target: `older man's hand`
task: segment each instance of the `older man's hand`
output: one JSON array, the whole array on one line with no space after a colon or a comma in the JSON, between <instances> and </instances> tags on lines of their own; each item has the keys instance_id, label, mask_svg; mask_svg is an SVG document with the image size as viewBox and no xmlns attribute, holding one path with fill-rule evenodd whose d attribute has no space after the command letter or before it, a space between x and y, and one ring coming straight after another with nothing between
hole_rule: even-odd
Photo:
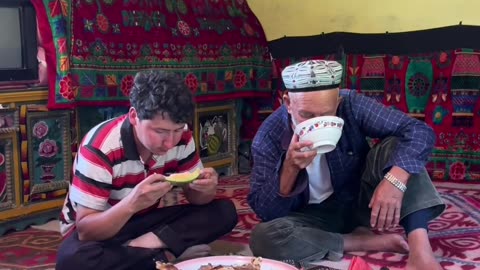
<instances>
[{"instance_id":1,"label":"older man's hand","mask_svg":"<svg viewBox=\"0 0 480 270\"><path fill-rule=\"evenodd\" d=\"M372 228L375 228L381 231L398 225L400 220L400 215L402 202L404 193L396 187L387 181L383 179L378 185L375 190L369 205L371 209L371 220L370 220Z\"/></svg>"},{"instance_id":2,"label":"older man's hand","mask_svg":"<svg viewBox=\"0 0 480 270\"><path fill-rule=\"evenodd\" d=\"M317 154L316 150L305 150L310 148L313 144L312 142L304 141L300 142L297 134L293 134L289 147L286 154L285 162L289 165L294 167L299 170L306 168L313 160Z\"/></svg>"}]
</instances>

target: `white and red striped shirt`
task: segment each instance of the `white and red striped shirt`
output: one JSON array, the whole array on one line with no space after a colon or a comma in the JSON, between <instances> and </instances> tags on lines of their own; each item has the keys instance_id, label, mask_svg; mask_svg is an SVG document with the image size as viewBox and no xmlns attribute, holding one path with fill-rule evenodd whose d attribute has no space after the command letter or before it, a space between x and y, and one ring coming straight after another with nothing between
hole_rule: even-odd
<instances>
[{"instance_id":1,"label":"white and red striped shirt","mask_svg":"<svg viewBox=\"0 0 480 270\"><path fill-rule=\"evenodd\" d=\"M162 174L180 172L193 171L203 166L196 150L195 143L191 131L185 131L179 143L163 155L154 155L147 164L142 163L137 151L132 127L126 115L125 115L100 123L89 131L85 136L81 144L73 165L73 179L70 185L69 193L65 200L61 216L61 232L64 236L74 228L77 204L100 211L105 211L127 196L136 185L145 179L146 175L155 173ZM157 207L157 203L141 212L146 212Z\"/></svg>"}]
</instances>

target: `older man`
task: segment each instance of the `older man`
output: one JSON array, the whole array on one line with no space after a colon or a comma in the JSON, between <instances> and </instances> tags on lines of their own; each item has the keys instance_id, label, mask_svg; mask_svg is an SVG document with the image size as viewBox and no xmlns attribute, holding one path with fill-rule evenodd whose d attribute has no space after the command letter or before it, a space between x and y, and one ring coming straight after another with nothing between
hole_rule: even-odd
<instances>
[{"instance_id":1,"label":"older man","mask_svg":"<svg viewBox=\"0 0 480 270\"><path fill-rule=\"evenodd\" d=\"M282 77L288 92L284 96L285 104L264 121L253 141L252 148L253 164L248 202L263 222L256 226L252 233L250 245L254 255L277 259L293 259L305 262L324 259L339 260L345 251L377 251L410 252L406 269L441 269L433 254L428 237L428 222L439 215L445 207L424 167L434 143L434 132L425 123L412 118L401 112L383 105L354 91L338 90L343 67L335 61L310 60L293 65L283 69ZM293 131L297 124L314 117L333 115L345 120L342 135L335 149L327 154L319 154L315 151L301 151L311 146L312 142L300 142ZM390 234L378 235L372 233L368 227L382 231L398 225L402 225L406 231L408 244L401 235ZM370 149L367 138L380 138L381 143Z\"/></svg>"}]
</instances>

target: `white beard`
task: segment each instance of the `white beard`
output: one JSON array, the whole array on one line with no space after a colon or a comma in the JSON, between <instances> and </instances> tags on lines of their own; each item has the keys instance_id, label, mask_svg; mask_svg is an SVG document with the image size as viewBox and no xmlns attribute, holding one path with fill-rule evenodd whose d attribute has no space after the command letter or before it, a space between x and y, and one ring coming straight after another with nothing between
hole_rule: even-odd
<instances>
[{"instance_id":1,"label":"white beard","mask_svg":"<svg viewBox=\"0 0 480 270\"><path fill-rule=\"evenodd\" d=\"M299 123L297 123L292 114L291 116L290 114L293 128L294 131L295 129Z\"/></svg>"}]
</instances>

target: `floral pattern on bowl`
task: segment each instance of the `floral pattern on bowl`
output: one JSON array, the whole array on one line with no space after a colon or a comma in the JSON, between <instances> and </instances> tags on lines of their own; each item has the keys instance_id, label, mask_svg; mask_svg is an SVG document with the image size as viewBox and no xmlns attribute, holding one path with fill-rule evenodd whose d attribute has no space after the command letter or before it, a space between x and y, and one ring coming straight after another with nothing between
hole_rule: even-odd
<instances>
[{"instance_id":1,"label":"floral pattern on bowl","mask_svg":"<svg viewBox=\"0 0 480 270\"><path fill-rule=\"evenodd\" d=\"M343 128L343 123L340 123L332 121L325 121L321 120L310 125L302 128L299 133L298 135L301 136L307 134L312 131L321 128L334 127L341 128L339 129Z\"/></svg>"}]
</instances>

